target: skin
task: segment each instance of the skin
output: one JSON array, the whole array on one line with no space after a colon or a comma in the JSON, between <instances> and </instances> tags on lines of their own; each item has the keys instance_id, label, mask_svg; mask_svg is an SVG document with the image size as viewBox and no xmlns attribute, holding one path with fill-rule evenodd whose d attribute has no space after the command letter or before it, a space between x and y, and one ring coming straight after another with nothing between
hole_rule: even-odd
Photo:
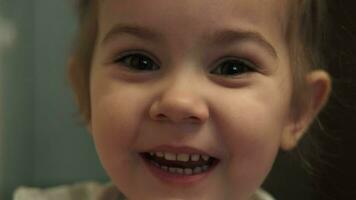
<instances>
[{"instance_id":1,"label":"skin","mask_svg":"<svg viewBox=\"0 0 356 200\"><path fill-rule=\"evenodd\" d=\"M327 98L330 86L327 74L320 71L308 74L308 84L312 91L312 101L299 121L293 121L290 105L292 88L288 50L284 36L286 22L279 20L285 18L285 2L281 0L226 0L222 1L204 0L189 1L143 0L99 0L99 30L93 57L90 86L92 117L90 127L100 159L105 169L115 184L130 200L149 199L161 200L172 199L200 199L204 200L229 199L247 200L260 186L270 170L279 148L287 150L293 148ZM163 144L194 147L220 159L220 163L209 176L194 184L186 185L165 184L150 173L144 165L138 153ZM117 60L133 50L150 58L159 66L158 70L136 70ZM255 32L267 42L263 43L255 37L241 37L234 41L223 44L222 42L214 43L212 39L213 33L225 29ZM254 68L246 72L229 75L212 73L224 60L247 60ZM157 41L136 36L131 33L113 33L112 29L119 24L133 25L148 28L161 35Z\"/></svg>"}]
</instances>

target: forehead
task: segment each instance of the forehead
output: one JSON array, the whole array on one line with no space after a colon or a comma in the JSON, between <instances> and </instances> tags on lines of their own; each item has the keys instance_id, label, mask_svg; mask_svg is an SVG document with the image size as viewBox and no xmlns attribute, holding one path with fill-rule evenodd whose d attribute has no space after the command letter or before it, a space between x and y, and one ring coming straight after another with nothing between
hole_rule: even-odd
<instances>
[{"instance_id":1,"label":"forehead","mask_svg":"<svg viewBox=\"0 0 356 200\"><path fill-rule=\"evenodd\" d=\"M143 17L140 19L150 20L155 19L157 23L165 20L159 17L166 16L178 18L187 18L193 21L198 20L202 17L207 21L218 23L226 19L228 16L232 18L242 20L244 15L254 21L256 21L262 17L271 17L273 13L276 20L284 19L285 13L287 6L287 0L193 0L180 0L176 1L158 0L98 0L101 13L99 14L104 15L117 16L131 18L138 18Z\"/></svg>"},{"instance_id":2,"label":"forehead","mask_svg":"<svg viewBox=\"0 0 356 200\"><path fill-rule=\"evenodd\" d=\"M139 25L152 28L166 35L172 36L176 39L189 37L194 36L198 37L205 32L211 32L228 27L235 27L260 33L269 39L276 40L279 38L284 38L286 26L287 3L289 1L283 0L189 0L179 0L175 1L159 0L98 0L99 6L99 37L111 28L119 23Z\"/></svg>"}]
</instances>

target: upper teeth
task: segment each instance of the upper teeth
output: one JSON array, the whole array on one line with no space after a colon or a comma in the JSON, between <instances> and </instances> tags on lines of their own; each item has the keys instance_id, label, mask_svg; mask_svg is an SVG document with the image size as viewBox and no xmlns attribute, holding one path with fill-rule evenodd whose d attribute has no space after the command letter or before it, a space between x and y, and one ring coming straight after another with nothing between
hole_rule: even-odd
<instances>
[{"instance_id":1,"label":"upper teeth","mask_svg":"<svg viewBox=\"0 0 356 200\"><path fill-rule=\"evenodd\" d=\"M163 158L170 161L177 161L188 162L189 160L192 161L199 161L200 159L206 161L208 161L210 158L210 156L206 155L196 154L178 153L179 154L168 152L151 152L149 153L151 156L155 156L158 157Z\"/></svg>"}]
</instances>

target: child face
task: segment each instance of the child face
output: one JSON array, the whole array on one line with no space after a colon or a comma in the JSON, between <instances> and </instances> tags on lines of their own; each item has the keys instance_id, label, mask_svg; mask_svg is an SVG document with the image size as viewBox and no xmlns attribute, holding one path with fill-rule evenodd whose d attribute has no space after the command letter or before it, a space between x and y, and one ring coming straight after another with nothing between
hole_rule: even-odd
<instances>
[{"instance_id":1,"label":"child face","mask_svg":"<svg viewBox=\"0 0 356 200\"><path fill-rule=\"evenodd\" d=\"M167 1L163 0L99 0L99 27L90 80L91 106L92 117L90 124L97 150L104 167L118 188L130 199L192 199L213 200L220 199L247 200L261 184L270 170L277 153L291 124L290 116L291 78L287 46L285 40L285 23L286 2L282 0L194 0Z\"/></svg>"}]
</instances>

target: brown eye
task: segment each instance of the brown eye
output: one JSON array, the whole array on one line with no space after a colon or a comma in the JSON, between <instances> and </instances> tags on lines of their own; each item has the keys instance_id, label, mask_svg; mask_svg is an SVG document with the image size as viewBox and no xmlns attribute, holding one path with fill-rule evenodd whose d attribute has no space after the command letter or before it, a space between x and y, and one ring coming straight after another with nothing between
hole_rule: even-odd
<instances>
[{"instance_id":1,"label":"brown eye","mask_svg":"<svg viewBox=\"0 0 356 200\"><path fill-rule=\"evenodd\" d=\"M236 60L227 60L221 63L215 68L210 72L213 74L227 76L235 76L250 72L256 71L256 67L251 63L249 61L243 60L238 60L234 59Z\"/></svg>"},{"instance_id":2,"label":"brown eye","mask_svg":"<svg viewBox=\"0 0 356 200\"><path fill-rule=\"evenodd\" d=\"M140 71L154 71L159 70L159 67L153 60L146 56L142 54L136 53L132 54L126 55L114 61L116 63L120 63L133 70Z\"/></svg>"}]
</instances>

